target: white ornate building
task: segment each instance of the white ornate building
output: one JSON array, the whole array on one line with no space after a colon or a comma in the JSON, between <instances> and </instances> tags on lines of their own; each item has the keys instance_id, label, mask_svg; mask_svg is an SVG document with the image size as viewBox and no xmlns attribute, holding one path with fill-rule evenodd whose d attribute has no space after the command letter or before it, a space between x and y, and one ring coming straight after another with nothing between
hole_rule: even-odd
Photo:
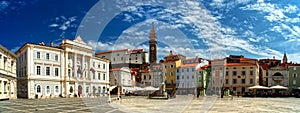
<instances>
[{"instance_id":1,"label":"white ornate building","mask_svg":"<svg viewBox=\"0 0 300 113\"><path fill-rule=\"evenodd\" d=\"M33 44L27 43L16 52L17 58L17 66L18 74L17 72L18 86L18 97L27 98L46 98L62 96L63 97L68 97L79 96L81 97L97 95L105 95L107 86L109 88L109 60L98 58L93 56L93 52L92 48L82 41L79 35L75 40L63 40L61 44L57 47L54 47L52 42L48 47L43 42L39 44Z\"/></svg>"},{"instance_id":2,"label":"white ornate building","mask_svg":"<svg viewBox=\"0 0 300 113\"><path fill-rule=\"evenodd\" d=\"M11 52L2 46L0 44L0 100L5 99L15 99L17 98L16 93L17 93L16 82L16 58L15 54Z\"/></svg>"}]
</instances>

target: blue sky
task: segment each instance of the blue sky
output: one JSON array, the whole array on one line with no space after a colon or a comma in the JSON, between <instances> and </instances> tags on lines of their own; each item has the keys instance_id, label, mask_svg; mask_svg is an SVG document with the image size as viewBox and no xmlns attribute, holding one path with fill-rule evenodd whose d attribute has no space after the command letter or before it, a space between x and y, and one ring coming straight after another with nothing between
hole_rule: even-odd
<instances>
[{"instance_id":1,"label":"blue sky","mask_svg":"<svg viewBox=\"0 0 300 113\"><path fill-rule=\"evenodd\" d=\"M112 1L110 0L66 0L62 1L56 0L33 0L29 1L19 0L2 0L0 3L0 44L4 46L10 50L15 51L26 42L38 43L44 41L47 45L51 41L58 45L62 39L74 39L75 35L80 35L86 43L91 46L97 51L104 51L114 49L131 48L129 49L142 48L148 50L148 44L147 42L151 26L151 22L154 22L158 40L158 54L160 58L165 55L171 50L175 53L183 54L189 57L197 56L210 59L213 58L223 57L230 54L241 55L252 58L271 58L274 56L279 59L282 59L283 53L286 52L289 60L295 62L300 62L299 42L300 32L300 2L296 0L260 0L256 1L248 0L197 0L181 1L167 0L163 1L159 0L148 1L138 0L128 0L125 2L121 0Z\"/></svg>"}]
</instances>

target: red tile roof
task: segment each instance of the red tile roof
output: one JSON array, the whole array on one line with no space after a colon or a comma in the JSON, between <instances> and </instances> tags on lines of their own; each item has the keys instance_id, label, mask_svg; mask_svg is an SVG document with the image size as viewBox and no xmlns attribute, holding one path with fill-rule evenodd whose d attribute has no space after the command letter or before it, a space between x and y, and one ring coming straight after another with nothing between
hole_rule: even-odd
<instances>
[{"instance_id":1,"label":"red tile roof","mask_svg":"<svg viewBox=\"0 0 300 113\"><path fill-rule=\"evenodd\" d=\"M130 53L134 54L139 52L143 52L145 50L141 48L139 49L131 50Z\"/></svg>"},{"instance_id":2,"label":"red tile roof","mask_svg":"<svg viewBox=\"0 0 300 113\"><path fill-rule=\"evenodd\" d=\"M242 62L244 63L227 63L226 66L255 66L257 64L250 63L246 63Z\"/></svg>"},{"instance_id":3,"label":"red tile roof","mask_svg":"<svg viewBox=\"0 0 300 113\"><path fill-rule=\"evenodd\" d=\"M191 64L184 64L179 66L178 68L191 67L195 67L199 64L201 63L193 63Z\"/></svg>"},{"instance_id":4,"label":"red tile roof","mask_svg":"<svg viewBox=\"0 0 300 113\"><path fill-rule=\"evenodd\" d=\"M110 72L114 71L118 71L122 69L120 68L114 68L109 70Z\"/></svg>"}]
</instances>

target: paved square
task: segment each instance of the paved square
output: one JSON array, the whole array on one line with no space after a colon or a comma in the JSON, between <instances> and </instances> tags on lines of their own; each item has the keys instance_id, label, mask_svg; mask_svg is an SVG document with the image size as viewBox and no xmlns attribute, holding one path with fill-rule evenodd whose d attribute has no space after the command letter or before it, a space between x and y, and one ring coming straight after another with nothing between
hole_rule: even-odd
<instances>
[{"instance_id":1,"label":"paved square","mask_svg":"<svg viewBox=\"0 0 300 113\"><path fill-rule=\"evenodd\" d=\"M14 113L18 112L23 113L31 113L29 112L38 113L87 113L91 112L104 113L111 113L109 112L116 113L121 113L123 112L117 109L119 108L115 108L111 106L107 103L108 98L106 97L100 97L98 98L62 98L42 99L20 99L14 100L0 101L0 112L3 113Z\"/></svg>"}]
</instances>

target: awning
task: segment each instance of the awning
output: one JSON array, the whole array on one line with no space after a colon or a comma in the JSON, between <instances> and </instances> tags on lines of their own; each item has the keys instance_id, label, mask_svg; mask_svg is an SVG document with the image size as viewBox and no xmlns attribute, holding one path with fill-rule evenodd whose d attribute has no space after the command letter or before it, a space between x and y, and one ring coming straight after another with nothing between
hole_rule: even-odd
<instances>
[{"instance_id":1,"label":"awning","mask_svg":"<svg viewBox=\"0 0 300 113\"><path fill-rule=\"evenodd\" d=\"M118 86L110 86L109 89L109 91L111 91Z\"/></svg>"},{"instance_id":2,"label":"awning","mask_svg":"<svg viewBox=\"0 0 300 113\"><path fill-rule=\"evenodd\" d=\"M150 91L159 90L159 88L151 87L153 86L147 86L149 87L145 87L144 90Z\"/></svg>"},{"instance_id":3,"label":"awning","mask_svg":"<svg viewBox=\"0 0 300 113\"><path fill-rule=\"evenodd\" d=\"M252 87L248 87L248 89L271 89L269 87L261 86L250 86Z\"/></svg>"},{"instance_id":4,"label":"awning","mask_svg":"<svg viewBox=\"0 0 300 113\"><path fill-rule=\"evenodd\" d=\"M283 89L287 90L288 88L283 86L277 85L275 86L269 87L272 89Z\"/></svg>"}]
</instances>

